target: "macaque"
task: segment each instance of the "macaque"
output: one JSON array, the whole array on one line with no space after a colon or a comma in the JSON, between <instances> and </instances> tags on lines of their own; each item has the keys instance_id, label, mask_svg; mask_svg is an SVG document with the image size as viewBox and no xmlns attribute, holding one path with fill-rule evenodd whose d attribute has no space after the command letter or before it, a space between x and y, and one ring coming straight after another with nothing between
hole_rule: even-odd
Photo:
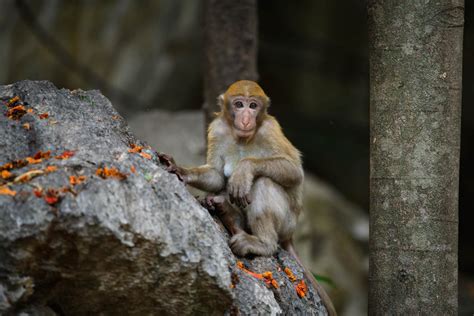
<instances>
[{"instance_id":1,"label":"macaque","mask_svg":"<svg viewBox=\"0 0 474 316\"><path fill-rule=\"evenodd\" d=\"M279 124L275 118L266 113L271 101L259 85L253 81L241 80L232 84L225 93L217 98L221 110L210 125L208 131L207 164L193 168L185 168L174 166L175 170L187 184L204 191L214 193L205 199L206 206L217 209L224 225L231 234L230 245L232 251L239 256L253 255L270 256L276 252L279 245L291 253L301 265L301 260L297 256L292 244L292 236L296 228L298 216L302 209L303 177L304 177L300 153L284 135ZM307 270L305 274L312 282L322 299L330 315L336 315L333 305L324 290Z\"/></svg>"}]
</instances>

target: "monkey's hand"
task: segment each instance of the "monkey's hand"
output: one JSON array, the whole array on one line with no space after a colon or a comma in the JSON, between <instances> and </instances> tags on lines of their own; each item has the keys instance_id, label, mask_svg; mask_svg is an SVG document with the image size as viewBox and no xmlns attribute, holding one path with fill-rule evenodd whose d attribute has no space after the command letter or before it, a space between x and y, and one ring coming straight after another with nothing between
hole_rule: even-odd
<instances>
[{"instance_id":1,"label":"monkey's hand","mask_svg":"<svg viewBox=\"0 0 474 316\"><path fill-rule=\"evenodd\" d=\"M158 156L160 163L164 164L166 169L168 172L176 175L180 181L187 183L186 180L185 173L184 169L176 165L176 164L172 156L166 154L160 153L156 156Z\"/></svg>"},{"instance_id":2,"label":"monkey's hand","mask_svg":"<svg viewBox=\"0 0 474 316\"><path fill-rule=\"evenodd\" d=\"M239 207L244 208L251 203L250 194L252 184L255 176L253 163L251 161L243 159L237 164L236 168L229 179L228 184L228 188L229 198L230 202L238 206Z\"/></svg>"}]
</instances>

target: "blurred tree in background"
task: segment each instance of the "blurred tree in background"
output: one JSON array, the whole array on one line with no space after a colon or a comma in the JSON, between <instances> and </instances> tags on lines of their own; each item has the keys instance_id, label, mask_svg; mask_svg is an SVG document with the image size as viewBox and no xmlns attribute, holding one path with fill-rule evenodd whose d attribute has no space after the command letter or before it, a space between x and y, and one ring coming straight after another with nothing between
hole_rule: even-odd
<instances>
[{"instance_id":1,"label":"blurred tree in background","mask_svg":"<svg viewBox=\"0 0 474 316\"><path fill-rule=\"evenodd\" d=\"M370 120L371 142L370 167L370 232L369 315L383 315L393 312L405 315L456 315L458 311L458 196L461 108L463 32L464 18L464 0L447 0L434 3L406 3L369 0L370 85Z\"/></svg>"}]
</instances>

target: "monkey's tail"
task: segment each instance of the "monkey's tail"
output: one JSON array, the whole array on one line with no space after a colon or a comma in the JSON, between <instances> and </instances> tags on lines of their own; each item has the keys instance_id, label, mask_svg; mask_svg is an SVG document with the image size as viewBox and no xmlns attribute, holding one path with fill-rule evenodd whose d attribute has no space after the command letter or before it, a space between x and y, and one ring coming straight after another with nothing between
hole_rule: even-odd
<instances>
[{"instance_id":1,"label":"monkey's tail","mask_svg":"<svg viewBox=\"0 0 474 316\"><path fill-rule=\"evenodd\" d=\"M327 311L329 316L338 316L332 302L328 295L324 289L317 281L313 275L306 267L302 262L296 252L295 248L294 248L292 239L282 243L282 247L292 255L299 265L303 267L304 273L308 280L309 279L315 289L318 293Z\"/></svg>"}]
</instances>

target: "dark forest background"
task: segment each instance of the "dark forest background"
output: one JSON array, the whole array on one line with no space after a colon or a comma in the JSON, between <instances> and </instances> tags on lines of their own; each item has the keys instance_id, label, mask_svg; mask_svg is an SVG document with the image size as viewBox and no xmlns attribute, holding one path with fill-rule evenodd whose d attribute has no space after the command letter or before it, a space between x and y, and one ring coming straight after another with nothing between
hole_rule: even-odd
<instances>
[{"instance_id":1,"label":"dark forest background","mask_svg":"<svg viewBox=\"0 0 474 316\"><path fill-rule=\"evenodd\" d=\"M0 84L6 84L25 79L50 80L57 86L72 89L100 89L127 119L156 108L170 110L199 109L203 104L202 33L202 9L199 1L192 0L176 1L128 0L106 1L62 1L58 0L24 1L28 7L17 6L14 1L0 0L0 39ZM272 100L271 112L278 118L291 141L303 152L305 168L330 183L352 201L368 211L369 117L369 88L367 22L366 2L361 0L336 1L324 0L315 1L309 0L293 1L275 0L258 2L259 42L258 67L260 82ZM474 248L471 224L474 219L471 210L474 200L474 110L471 105L474 101L474 3L466 0L464 46L462 136L459 209L460 219L459 258L461 297L474 299Z\"/></svg>"}]
</instances>

